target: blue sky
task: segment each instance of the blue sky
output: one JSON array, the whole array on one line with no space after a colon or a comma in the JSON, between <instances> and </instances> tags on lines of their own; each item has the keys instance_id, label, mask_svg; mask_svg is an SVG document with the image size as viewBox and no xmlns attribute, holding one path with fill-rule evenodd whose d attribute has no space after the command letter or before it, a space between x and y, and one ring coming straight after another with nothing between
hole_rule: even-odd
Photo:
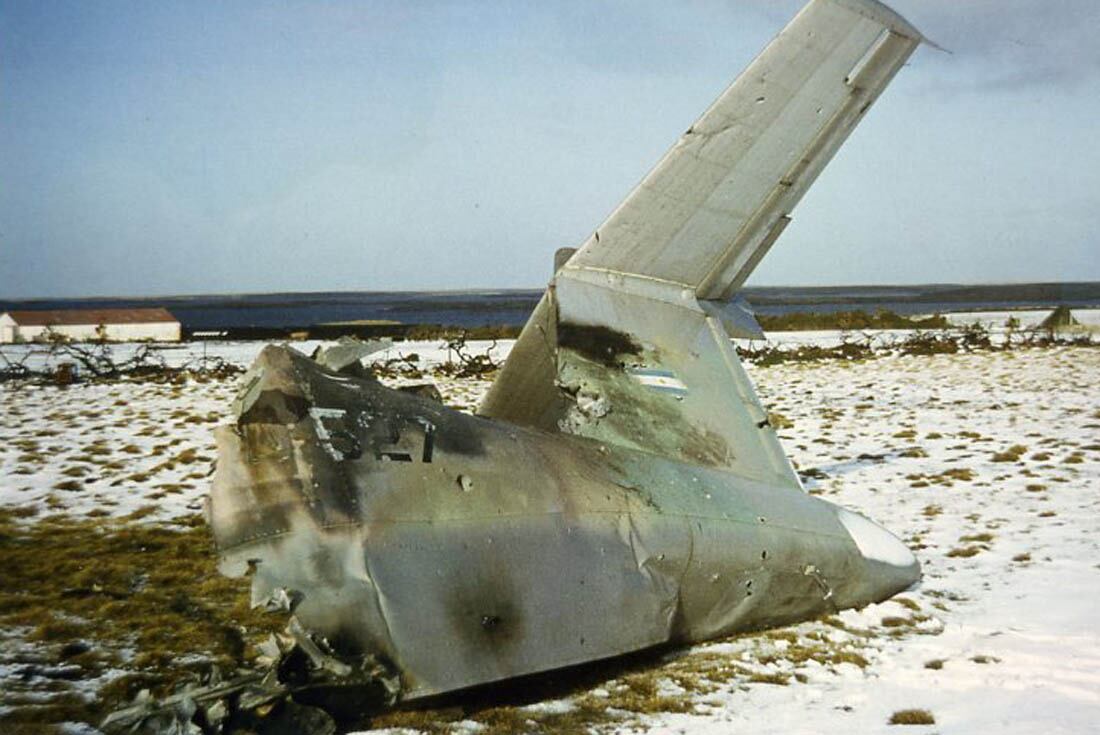
<instances>
[{"instance_id":1,"label":"blue sky","mask_svg":"<svg viewBox=\"0 0 1100 735\"><path fill-rule=\"evenodd\" d=\"M726 2L334 2L0 2L0 298L219 292L539 287L548 279L554 249L582 242L682 132L798 9L798 0ZM794 213L794 222L750 281L751 285L1100 280L1100 43L1100 5L1092 0L895 0L893 6L952 54L921 48Z\"/></svg>"}]
</instances>

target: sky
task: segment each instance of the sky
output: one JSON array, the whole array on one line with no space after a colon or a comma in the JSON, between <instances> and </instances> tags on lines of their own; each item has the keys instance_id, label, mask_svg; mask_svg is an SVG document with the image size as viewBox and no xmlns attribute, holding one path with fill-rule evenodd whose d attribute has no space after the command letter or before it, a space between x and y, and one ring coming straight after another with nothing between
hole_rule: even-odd
<instances>
[{"instance_id":1,"label":"sky","mask_svg":"<svg viewBox=\"0 0 1100 735\"><path fill-rule=\"evenodd\" d=\"M580 244L799 8L800 0L504 2L69 2L0 0L0 298L289 291L538 288L550 277L554 249ZM891 5L946 51L919 49L793 213L794 221L749 281L749 286L1100 280L1100 3L1089 0L894 0Z\"/></svg>"}]
</instances>

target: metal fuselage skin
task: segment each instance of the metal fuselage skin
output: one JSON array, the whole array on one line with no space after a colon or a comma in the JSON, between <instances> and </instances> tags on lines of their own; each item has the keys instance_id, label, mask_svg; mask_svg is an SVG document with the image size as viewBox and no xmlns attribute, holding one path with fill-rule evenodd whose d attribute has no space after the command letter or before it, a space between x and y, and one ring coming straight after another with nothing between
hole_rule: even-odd
<instances>
[{"instance_id":1,"label":"metal fuselage skin","mask_svg":"<svg viewBox=\"0 0 1100 735\"><path fill-rule=\"evenodd\" d=\"M919 565L900 541L869 521L791 487L761 484L724 471L575 436L549 433L459 413L432 401L327 370L287 347L266 347L250 373L239 401L239 421L218 432L219 463L211 495L210 520L226 574L253 572L254 597L261 601L281 588L295 593L297 619L343 655L376 653L399 671L405 700L614 656L670 642L690 642L796 621L885 599L919 580Z\"/></svg>"}]
</instances>

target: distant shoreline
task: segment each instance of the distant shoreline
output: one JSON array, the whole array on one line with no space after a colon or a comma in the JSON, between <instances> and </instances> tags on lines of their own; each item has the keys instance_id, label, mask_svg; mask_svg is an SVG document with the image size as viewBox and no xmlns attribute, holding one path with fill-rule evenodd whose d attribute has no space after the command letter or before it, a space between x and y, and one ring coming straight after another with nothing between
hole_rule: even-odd
<instances>
[{"instance_id":1,"label":"distant shoreline","mask_svg":"<svg viewBox=\"0 0 1100 735\"><path fill-rule=\"evenodd\" d=\"M541 296L542 289L499 289L471 291L329 292L118 298L107 297L87 298L0 300L0 312L15 309L132 308L163 306L179 319L187 335L197 332L223 332L233 339L274 339L302 332L326 336L352 333L367 336L400 336L429 329L462 329L512 335L523 324ZM819 316L849 312L886 312L905 317L973 311L1006 311L1053 308L1062 304L1074 308L1100 308L1100 282L959 285L950 284L805 287L752 287L741 291L763 321L802 314Z\"/></svg>"}]
</instances>

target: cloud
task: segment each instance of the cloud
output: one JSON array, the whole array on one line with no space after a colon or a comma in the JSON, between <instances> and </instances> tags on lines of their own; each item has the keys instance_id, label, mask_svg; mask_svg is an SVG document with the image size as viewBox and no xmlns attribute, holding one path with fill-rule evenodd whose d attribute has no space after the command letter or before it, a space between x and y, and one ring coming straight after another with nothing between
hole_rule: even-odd
<instances>
[{"instance_id":1,"label":"cloud","mask_svg":"<svg viewBox=\"0 0 1100 735\"><path fill-rule=\"evenodd\" d=\"M1070 87L1100 79L1100 45L1096 41L1096 30L1100 25L1100 4L1092 0L929 0L902 0L893 4L931 39L951 52L950 57L926 58L924 63L938 67L934 72L939 78L949 78L948 89L1002 91L1055 85ZM949 67L951 74L943 77L944 67Z\"/></svg>"}]
</instances>

